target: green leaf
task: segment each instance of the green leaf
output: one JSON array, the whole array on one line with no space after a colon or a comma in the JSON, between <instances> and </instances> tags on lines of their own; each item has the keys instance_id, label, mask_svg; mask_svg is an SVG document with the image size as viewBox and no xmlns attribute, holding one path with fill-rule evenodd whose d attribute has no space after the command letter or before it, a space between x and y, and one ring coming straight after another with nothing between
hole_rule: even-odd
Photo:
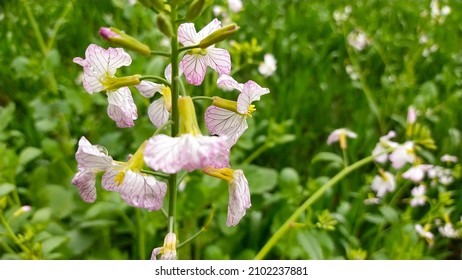
<instances>
[{"instance_id":1,"label":"green leaf","mask_svg":"<svg viewBox=\"0 0 462 280\"><path fill-rule=\"evenodd\" d=\"M68 241L68 238L64 236L54 236L42 242L42 249L44 254L47 254L51 252L63 244Z\"/></svg>"},{"instance_id":2,"label":"green leaf","mask_svg":"<svg viewBox=\"0 0 462 280\"><path fill-rule=\"evenodd\" d=\"M13 118L14 117L15 105L14 103L10 103L5 107L0 107L0 131L2 131L6 128Z\"/></svg>"},{"instance_id":3,"label":"green leaf","mask_svg":"<svg viewBox=\"0 0 462 280\"><path fill-rule=\"evenodd\" d=\"M259 194L273 190L276 186L277 182L278 173L273 169L252 165L249 165L242 168L249 183L250 190L251 194Z\"/></svg>"},{"instance_id":4,"label":"green leaf","mask_svg":"<svg viewBox=\"0 0 462 280\"><path fill-rule=\"evenodd\" d=\"M49 208L41 208L36 211L31 220L31 223L35 224L36 223L44 223L49 221L51 216L51 209Z\"/></svg>"},{"instance_id":5,"label":"green leaf","mask_svg":"<svg viewBox=\"0 0 462 280\"><path fill-rule=\"evenodd\" d=\"M382 214L386 222L388 222L392 224L397 223L399 220L399 215L398 211L393 208L389 206L384 205L379 208L379 210Z\"/></svg>"},{"instance_id":6,"label":"green leaf","mask_svg":"<svg viewBox=\"0 0 462 280\"><path fill-rule=\"evenodd\" d=\"M27 164L29 162L33 160L42 154L42 151L39 149L35 147L27 147L21 151L19 158L19 164L23 166Z\"/></svg>"},{"instance_id":7,"label":"green leaf","mask_svg":"<svg viewBox=\"0 0 462 280\"><path fill-rule=\"evenodd\" d=\"M8 183L2 183L4 184L0 184L0 197L1 197L8 194L9 193L15 190L16 186L12 184Z\"/></svg>"},{"instance_id":8,"label":"green leaf","mask_svg":"<svg viewBox=\"0 0 462 280\"><path fill-rule=\"evenodd\" d=\"M340 156L334 153L326 152L320 152L313 157L312 162L313 164L320 161L332 162L337 164L342 165L343 163L343 158Z\"/></svg>"}]
</instances>

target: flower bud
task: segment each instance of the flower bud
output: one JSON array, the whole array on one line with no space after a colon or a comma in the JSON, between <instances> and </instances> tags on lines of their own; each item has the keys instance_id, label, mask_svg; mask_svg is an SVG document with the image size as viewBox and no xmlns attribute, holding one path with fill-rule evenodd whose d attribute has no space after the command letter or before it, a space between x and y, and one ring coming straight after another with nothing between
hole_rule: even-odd
<instances>
[{"instance_id":1,"label":"flower bud","mask_svg":"<svg viewBox=\"0 0 462 280\"><path fill-rule=\"evenodd\" d=\"M104 87L104 89L108 91L115 90L116 90L122 87L136 85L140 84L140 80L138 79L142 76L136 74L136 75L127 76L121 77L107 77L102 83Z\"/></svg>"},{"instance_id":2,"label":"flower bud","mask_svg":"<svg viewBox=\"0 0 462 280\"><path fill-rule=\"evenodd\" d=\"M160 13L161 14L158 14L156 19L157 25L159 29L162 33L168 37L172 37L173 35L173 29L170 22L168 20L164 14Z\"/></svg>"},{"instance_id":3,"label":"flower bud","mask_svg":"<svg viewBox=\"0 0 462 280\"><path fill-rule=\"evenodd\" d=\"M178 107L180 118L180 134L188 134L199 135L201 134L199 126L197 121L194 104L190 96L184 97L179 97L178 102Z\"/></svg>"},{"instance_id":4,"label":"flower bud","mask_svg":"<svg viewBox=\"0 0 462 280\"><path fill-rule=\"evenodd\" d=\"M215 31L208 36L202 40L200 41L199 46L200 48L204 49L227 38L235 33L236 33L239 28L236 24L230 24Z\"/></svg>"},{"instance_id":5,"label":"flower bud","mask_svg":"<svg viewBox=\"0 0 462 280\"><path fill-rule=\"evenodd\" d=\"M145 56L149 56L151 52L150 48L146 45L140 42L136 39L128 35L124 32L116 28L110 27L102 27L99 32L99 33L103 38L120 46L137 52Z\"/></svg>"},{"instance_id":6,"label":"flower bud","mask_svg":"<svg viewBox=\"0 0 462 280\"><path fill-rule=\"evenodd\" d=\"M189 21L193 21L198 17L199 17L202 12L203 12L205 5L206 0L196 0L192 2L187 11L186 16L186 20Z\"/></svg>"}]
</instances>

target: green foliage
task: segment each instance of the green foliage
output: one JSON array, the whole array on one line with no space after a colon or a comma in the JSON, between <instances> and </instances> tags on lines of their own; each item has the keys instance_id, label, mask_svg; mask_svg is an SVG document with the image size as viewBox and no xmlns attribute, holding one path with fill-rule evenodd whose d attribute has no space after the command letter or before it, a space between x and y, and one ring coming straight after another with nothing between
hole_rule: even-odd
<instances>
[{"instance_id":1,"label":"green foliage","mask_svg":"<svg viewBox=\"0 0 462 280\"><path fill-rule=\"evenodd\" d=\"M462 68L461 37L462 5L460 1L440 0L440 6L449 5L452 9L443 22L431 18L430 1L306 1L246 0L240 13L227 12L230 21L241 27L231 41L221 43L232 53L233 75L238 81L251 79L272 91L259 102L247 130L233 149L233 164L244 170L250 185L252 207L237 227L226 227L228 192L226 184L197 172L188 175L178 197L178 217L180 242L192 236L207 224L207 230L177 251L181 259L252 259L295 210L345 166L345 155L351 163L370 155L380 137L390 130L396 130L398 143L413 139L418 145L417 154L420 162L441 166L453 180L446 183L427 176L423 183L427 188L425 205L410 207L411 191L416 184L402 178L403 170L394 170L389 165L379 166L397 175L397 189L383 197L379 205L363 203L374 196L369 186L378 169L371 165L360 169L337 184L300 216L265 258L272 259L462 259L461 239L442 237L439 228L451 222L461 237L462 127ZM105 96L101 94L88 95L81 87L80 70L71 60L82 55L90 42L106 47L113 46L96 35L101 26L116 26L157 51L166 51L161 42L163 34L154 27L157 15L140 4L129 5L127 1L20 1L0 2L0 134L0 259L148 259L152 248L162 246L167 221L161 211L151 212L126 206L117 194L102 191L98 182L98 200L92 204L81 202L76 188L70 182L77 169L74 156L78 137L84 136L107 147L114 159L123 160L155 131L145 116L149 101L135 94L140 118L133 129L116 130L114 122L107 117ZM149 57L146 64L138 54L130 53L134 59L129 69L121 69L125 74L144 73L162 74L166 61L161 57ZM339 127L348 127L359 135L350 141L344 155L337 145L327 146L326 139L330 132ZM272 53L277 61L277 70L270 78L259 75L258 68L265 53ZM363 31L368 39L368 45L361 51L348 44L348 35L354 31ZM190 14L203 14L197 23L207 23L213 16L211 0ZM209 73L204 86L190 90L201 95L213 96L214 74ZM415 230L415 224L428 225L435 237L432 245ZM410 129L406 121L407 108L412 105L418 110L418 122ZM334 13L343 12L348 4L352 12L341 23L334 19ZM440 158L444 153L459 156L459 163L441 162ZM226 0L213 2L227 9ZM211 224L206 223L213 210Z\"/></svg>"}]
</instances>

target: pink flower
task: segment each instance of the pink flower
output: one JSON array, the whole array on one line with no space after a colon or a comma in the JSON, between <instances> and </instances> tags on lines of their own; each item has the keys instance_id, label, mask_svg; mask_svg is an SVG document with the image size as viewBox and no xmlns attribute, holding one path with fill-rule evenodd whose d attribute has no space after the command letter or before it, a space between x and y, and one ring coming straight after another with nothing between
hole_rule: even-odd
<instances>
[{"instance_id":1,"label":"pink flower","mask_svg":"<svg viewBox=\"0 0 462 280\"><path fill-rule=\"evenodd\" d=\"M123 200L132 206L152 210L158 210L162 207L163 201L166 191L166 184L155 179L156 178L139 172L144 164L142 156L145 144L141 145L137 152L132 156L128 162L117 162L101 150L105 149L90 143L85 137L81 137L76 155L76 159L78 163L78 171L72 180L72 184L79 188L81 198L86 202L94 202L96 198L96 189L95 182L97 173L104 172L102 183L103 188L107 190L119 192Z\"/></svg>"},{"instance_id":2,"label":"pink flower","mask_svg":"<svg viewBox=\"0 0 462 280\"><path fill-rule=\"evenodd\" d=\"M261 96L269 93L269 89L263 88L253 81L249 81L244 84L240 84L231 77L223 74L216 83L222 87L233 88L240 91L237 102L215 97L212 105L207 108L205 115L205 122L208 129L211 134L222 136L223 135L227 137L228 147L230 148L236 143L239 138L248 127L246 120L256 108L251 102L259 100Z\"/></svg>"},{"instance_id":3,"label":"pink flower","mask_svg":"<svg viewBox=\"0 0 462 280\"><path fill-rule=\"evenodd\" d=\"M184 72L187 82L194 85L200 85L203 81L208 66L220 74L229 74L231 69L231 63L229 51L220 48L216 48L212 45L204 49L196 48L189 51L185 54L180 63L180 69ZM193 46L198 44L209 35L213 32L221 28L221 22L215 19L200 31L197 33L193 23L184 23L179 26L178 33L179 42L185 46Z\"/></svg>"},{"instance_id":4,"label":"pink flower","mask_svg":"<svg viewBox=\"0 0 462 280\"><path fill-rule=\"evenodd\" d=\"M115 73L119 67L130 65L132 61L130 56L121 48L113 48L105 49L91 43L86 50L84 59L77 57L72 60L83 67L83 85L86 91L90 94L105 91L108 97L108 101L109 105L107 111L108 115L115 121L118 127L130 127L134 125L133 121L137 119L137 110L132 97L130 91L126 86L130 85L139 84L138 75L129 76L120 78L115 77Z\"/></svg>"}]
</instances>

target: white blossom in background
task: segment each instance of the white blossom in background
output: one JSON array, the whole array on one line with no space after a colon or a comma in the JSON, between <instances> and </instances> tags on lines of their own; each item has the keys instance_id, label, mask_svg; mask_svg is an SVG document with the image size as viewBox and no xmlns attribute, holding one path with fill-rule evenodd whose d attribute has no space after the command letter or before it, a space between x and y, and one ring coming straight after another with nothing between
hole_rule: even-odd
<instances>
[{"instance_id":1,"label":"white blossom in background","mask_svg":"<svg viewBox=\"0 0 462 280\"><path fill-rule=\"evenodd\" d=\"M426 239L430 246L432 245L434 240L434 236L432 232L427 228L429 226L422 227L422 225L418 224L416 224L415 227L415 229L420 236Z\"/></svg>"},{"instance_id":2,"label":"white blossom in background","mask_svg":"<svg viewBox=\"0 0 462 280\"><path fill-rule=\"evenodd\" d=\"M347 37L348 44L355 49L359 51L360 51L364 50L367 45L369 44L369 40L367 36L363 31L359 30L354 30L349 33Z\"/></svg>"},{"instance_id":3,"label":"white blossom in background","mask_svg":"<svg viewBox=\"0 0 462 280\"><path fill-rule=\"evenodd\" d=\"M447 223L443 226L438 227L438 229L441 235L448 238L459 238L459 232L454 229L452 224L451 223Z\"/></svg>"},{"instance_id":4,"label":"white blossom in background","mask_svg":"<svg viewBox=\"0 0 462 280\"><path fill-rule=\"evenodd\" d=\"M371 185L371 189L377 193L377 197L380 198L384 196L387 192L392 192L395 190L396 186L395 177L389 172L386 171L381 174L374 177L372 182Z\"/></svg>"},{"instance_id":5,"label":"white blossom in background","mask_svg":"<svg viewBox=\"0 0 462 280\"><path fill-rule=\"evenodd\" d=\"M440 4L439 0L432 0L430 4L430 13L432 20L439 24L443 24L447 16L451 13L451 9L450 6L446 5L440 8Z\"/></svg>"},{"instance_id":6,"label":"white blossom in background","mask_svg":"<svg viewBox=\"0 0 462 280\"><path fill-rule=\"evenodd\" d=\"M403 178L413 181L415 183L421 182L424 178L426 173L431 170L434 166L427 164L421 164L410 167L406 172L405 171L402 175Z\"/></svg>"},{"instance_id":7,"label":"white blossom in background","mask_svg":"<svg viewBox=\"0 0 462 280\"><path fill-rule=\"evenodd\" d=\"M277 65L277 62L275 58L272 54L265 54L264 57L264 61L260 63L258 69L259 73L266 77L273 75L277 68L276 63Z\"/></svg>"},{"instance_id":8,"label":"white blossom in background","mask_svg":"<svg viewBox=\"0 0 462 280\"><path fill-rule=\"evenodd\" d=\"M395 137L396 135L395 131L391 131L386 135L380 137L380 141L376 145L372 152L372 155L376 155L375 160L375 161L383 164L387 162L389 154L385 153L384 153L387 148L392 147L397 147L398 143L391 141L390 140L390 139Z\"/></svg>"},{"instance_id":9,"label":"white blossom in background","mask_svg":"<svg viewBox=\"0 0 462 280\"><path fill-rule=\"evenodd\" d=\"M398 169L402 168L406 163L412 163L415 161L416 157L414 150L414 144L412 141L408 141L403 144L399 145L398 145L396 149L390 154L389 159L392 163L393 168Z\"/></svg>"},{"instance_id":10,"label":"white blossom in background","mask_svg":"<svg viewBox=\"0 0 462 280\"><path fill-rule=\"evenodd\" d=\"M359 76L357 72L356 72L351 64L347 64L345 67L345 70L346 72L353 81L355 81L359 79Z\"/></svg>"},{"instance_id":11,"label":"white blossom in background","mask_svg":"<svg viewBox=\"0 0 462 280\"><path fill-rule=\"evenodd\" d=\"M430 170L429 170L427 174L430 179L433 179L433 184L437 183L437 182L443 185L448 185L452 183L453 183L454 179L451 169L444 168L440 166L435 166Z\"/></svg>"},{"instance_id":12,"label":"white blossom in background","mask_svg":"<svg viewBox=\"0 0 462 280\"><path fill-rule=\"evenodd\" d=\"M351 6L347 5L348 6L345 6L343 10L338 10L334 11L333 16L334 19L336 23L337 24L339 25L348 20L352 10Z\"/></svg>"},{"instance_id":13,"label":"white blossom in background","mask_svg":"<svg viewBox=\"0 0 462 280\"><path fill-rule=\"evenodd\" d=\"M241 11L243 7L243 4L241 0L228 0L228 6L231 11L235 13L237 13Z\"/></svg>"},{"instance_id":14,"label":"white blossom in background","mask_svg":"<svg viewBox=\"0 0 462 280\"><path fill-rule=\"evenodd\" d=\"M414 187L411 191L411 193L412 197L410 201L410 205L413 207L419 206L420 205L424 205L426 200L425 201L425 196L426 190L424 185L420 185L416 187Z\"/></svg>"},{"instance_id":15,"label":"white blossom in background","mask_svg":"<svg viewBox=\"0 0 462 280\"><path fill-rule=\"evenodd\" d=\"M446 154L442 156L440 160L443 162L452 162L454 163L458 162L458 158L455 156L447 154Z\"/></svg>"}]
</instances>

